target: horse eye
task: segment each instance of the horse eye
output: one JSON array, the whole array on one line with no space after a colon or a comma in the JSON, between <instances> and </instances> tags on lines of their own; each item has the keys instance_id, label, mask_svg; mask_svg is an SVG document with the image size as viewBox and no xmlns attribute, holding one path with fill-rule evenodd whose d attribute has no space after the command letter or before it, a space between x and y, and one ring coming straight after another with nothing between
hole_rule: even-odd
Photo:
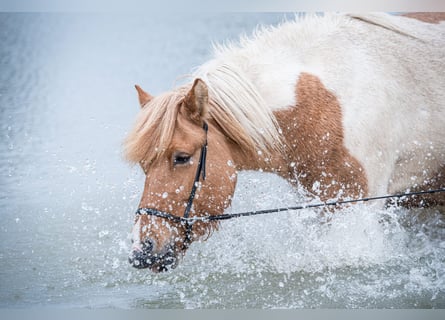
<instances>
[{"instance_id":1,"label":"horse eye","mask_svg":"<svg viewBox=\"0 0 445 320\"><path fill-rule=\"evenodd\" d=\"M181 165L186 164L191 160L191 156L187 154L181 153L177 153L179 154L174 155L174 157L173 161L174 165Z\"/></svg>"}]
</instances>

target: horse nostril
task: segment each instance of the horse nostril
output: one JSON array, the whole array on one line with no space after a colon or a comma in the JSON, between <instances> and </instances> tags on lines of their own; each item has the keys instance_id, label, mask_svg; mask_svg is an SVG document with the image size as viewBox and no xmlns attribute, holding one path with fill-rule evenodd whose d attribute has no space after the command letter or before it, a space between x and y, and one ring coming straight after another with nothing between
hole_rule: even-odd
<instances>
[{"instance_id":1,"label":"horse nostril","mask_svg":"<svg viewBox=\"0 0 445 320\"><path fill-rule=\"evenodd\" d=\"M152 239L146 238L142 243L142 248L143 252L150 252L152 251L154 247L154 243Z\"/></svg>"}]
</instances>

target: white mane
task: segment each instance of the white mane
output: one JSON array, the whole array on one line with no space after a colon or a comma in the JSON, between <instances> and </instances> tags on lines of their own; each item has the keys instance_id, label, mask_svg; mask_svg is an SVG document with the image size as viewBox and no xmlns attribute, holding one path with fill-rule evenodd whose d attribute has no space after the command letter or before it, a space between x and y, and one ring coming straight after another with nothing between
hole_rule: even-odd
<instances>
[{"instance_id":1,"label":"white mane","mask_svg":"<svg viewBox=\"0 0 445 320\"><path fill-rule=\"evenodd\" d=\"M266 103L259 91L246 75L241 68L234 64L223 63L219 64L215 64L215 60L202 66L197 72L196 76L201 78L207 83L212 106L209 111L210 115L217 120L218 116L214 114L223 108L230 118L236 119L241 127L251 139L255 147L259 150L272 150L280 147L280 138L278 125L270 107Z\"/></svg>"},{"instance_id":2,"label":"white mane","mask_svg":"<svg viewBox=\"0 0 445 320\"><path fill-rule=\"evenodd\" d=\"M259 27L251 37L241 37L239 41L230 43L224 46L218 45L214 47L214 58L197 69L192 76L203 79L208 84L211 99L234 118L244 130L246 135L251 137L257 149L276 149L280 139L280 130L272 111L297 105L295 86L301 73L305 72L319 76L332 91L342 92L342 90L335 90L338 85L343 88L346 84L338 81L332 68L348 68L344 60L352 59L351 64L358 63L357 59L361 59L361 52L346 52L341 48L349 45L344 35L346 30L348 34L361 40L360 35L353 34L358 21L378 26L412 38L429 38L421 31L416 31L418 22L414 20L377 13L368 15L354 15L334 14L297 16L295 20L284 22L278 26ZM209 113L216 112L212 107Z\"/></svg>"},{"instance_id":3,"label":"white mane","mask_svg":"<svg viewBox=\"0 0 445 320\"><path fill-rule=\"evenodd\" d=\"M205 81L209 88L209 93L215 104L220 106L233 116L252 139L258 149L263 150L280 148L280 130L276 121L273 111L295 105L295 87L298 76L302 70L301 53L307 45L317 39L318 34L327 34L333 31L340 20L338 15L333 15L329 18L312 15L303 18L304 22L298 21L284 22L276 27L271 26L258 28L252 37L241 37L238 43L230 43L224 46L216 45L214 49L214 58L201 66L192 75ZM209 111L212 116L213 107Z\"/></svg>"}]
</instances>

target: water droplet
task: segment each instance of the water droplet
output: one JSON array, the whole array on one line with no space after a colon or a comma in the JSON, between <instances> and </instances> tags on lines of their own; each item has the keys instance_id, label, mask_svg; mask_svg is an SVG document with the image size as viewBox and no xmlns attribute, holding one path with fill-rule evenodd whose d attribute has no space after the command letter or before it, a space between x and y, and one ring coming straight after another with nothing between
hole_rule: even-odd
<instances>
[{"instance_id":1,"label":"water droplet","mask_svg":"<svg viewBox=\"0 0 445 320\"><path fill-rule=\"evenodd\" d=\"M109 231L107 230L103 230L98 233L99 238L102 238L108 235L109 233Z\"/></svg>"},{"instance_id":2,"label":"water droplet","mask_svg":"<svg viewBox=\"0 0 445 320\"><path fill-rule=\"evenodd\" d=\"M164 199L168 197L168 193L166 192L165 191L162 195L163 200Z\"/></svg>"}]
</instances>

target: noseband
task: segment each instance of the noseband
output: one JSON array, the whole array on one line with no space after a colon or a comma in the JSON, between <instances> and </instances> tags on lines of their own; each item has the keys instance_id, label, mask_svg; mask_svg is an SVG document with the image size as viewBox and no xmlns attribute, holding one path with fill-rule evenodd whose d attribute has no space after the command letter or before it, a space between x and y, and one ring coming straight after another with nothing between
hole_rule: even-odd
<instances>
[{"instance_id":1,"label":"noseband","mask_svg":"<svg viewBox=\"0 0 445 320\"><path fill-rule=\"evenodd\" d=\"M170 214L170 213L162 211L152 208L138 208L135 214L138 215L146 215L159 217L176 222L180 223L185 225L186 230L184 242L184 248L187 248L191 242L191 235L194 221L190 221L189 216L193 203L199 183L201 175L204 182L206 178L206 165L207 143L207 138L208 126L206 122L204 122L203 127L205 134L205 141L202 147L195 177L191 191L188 200L184 213L182 217Z\"/></svg>"}]
</instances>

